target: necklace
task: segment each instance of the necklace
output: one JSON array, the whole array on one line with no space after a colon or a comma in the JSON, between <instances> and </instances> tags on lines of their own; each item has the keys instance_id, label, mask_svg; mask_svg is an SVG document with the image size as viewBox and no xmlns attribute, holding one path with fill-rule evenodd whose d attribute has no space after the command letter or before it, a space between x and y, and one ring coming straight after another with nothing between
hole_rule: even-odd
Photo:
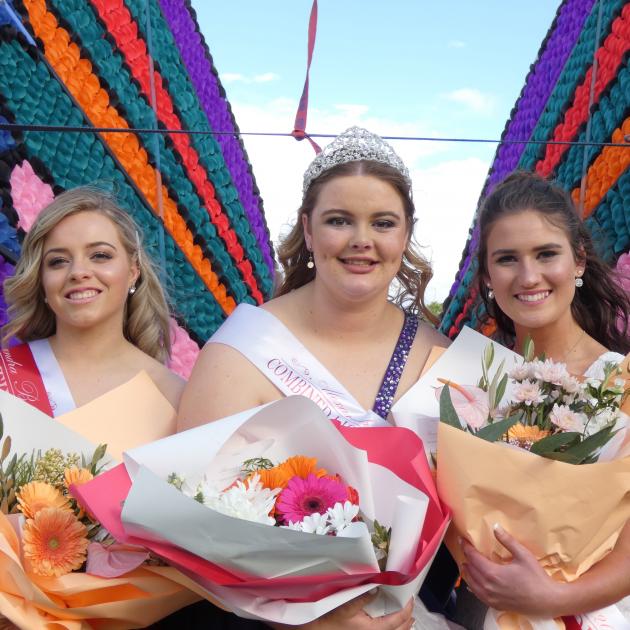
<instances>
[{"instance_id":1,"label":"necklace","mask_svg":"<svg viewBox=\"0 0 630 630\"><path fill-rule=\"evenodd\" d=\"M573 345L571 347L564 355L562 361L564 363L566 363L567 359L573 352L577 347L579 343L583 338L586 332L582 329L580 329L580 333L577 339Z\"/></svg>"}]
</instances>

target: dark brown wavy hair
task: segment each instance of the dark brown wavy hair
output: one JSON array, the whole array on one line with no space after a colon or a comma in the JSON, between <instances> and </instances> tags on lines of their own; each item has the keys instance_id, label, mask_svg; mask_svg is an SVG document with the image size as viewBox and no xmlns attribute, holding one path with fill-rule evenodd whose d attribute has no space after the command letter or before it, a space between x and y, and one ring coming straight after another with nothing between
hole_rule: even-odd
<instances>
[{"instance_id":1,"label":"dark brown wavy hair","mask_svg":"<svg viewBox=\"0 0 630 630\"><path fill-rule=\"evenodd\" d=\"M391 185L399 194L403 202L406 221L409 236L407 246L403 254L401 265L396 277L400 287L392 301L409 311L422 314L435 324L436 318L425 305L424 298L426 287L433 274L431 265L419 251L419 247L413 239L413 228L415 221L415 208L412 197L410 184L398 170L386 164L369 160L357 160L337 165L325 171L310 183L298 212L297 221L288 235L284 238L279 247L278 256L283 272L283 278L276 292L277 296L283 295L306 284L315 278L316 270L307 268L310 253L306 245L302 220L303 216L310 216L323 186L336 177L362 175L373 176Z\"/></svg>"},{"instance_id":2,"label":"dark brown wavy hair","mask_svg":"<svg viewBox=\"0 0 630 630\"><path fill-rule=\"evenodd\" d=\"M590 234L582 221L568 192L562 188L534 173L523 171L515 171L499 184L485 200L480 211L479 220L480 235L477 256L477 285L488 314L496 320L498 330L505 339L513 338L515 332L513 322L488 295L487 242L489 232L495 222L504 216L532 209L538 212L547 220L564 231L570 243L575 260L584 263L583 286L576 290L571 306L572 315L580 327L589 335L608 349L626 354L630 351L630 340L628 333L630 306L630 297L615 280L613 270L599 258L595 251Z\"/></svg>"}]
</instances>

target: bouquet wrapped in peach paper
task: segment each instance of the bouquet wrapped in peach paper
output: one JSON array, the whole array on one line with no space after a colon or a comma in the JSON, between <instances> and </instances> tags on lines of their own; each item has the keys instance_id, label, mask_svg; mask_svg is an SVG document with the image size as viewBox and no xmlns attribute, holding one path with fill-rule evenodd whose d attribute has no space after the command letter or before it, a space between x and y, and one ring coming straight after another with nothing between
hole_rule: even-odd
<instances>
[{"instance_id":1,"label":"bouquet wrapped in peach paper","mask_svg":"<svg viewBox=\"0 0 630 630\"><path fill-rule=\"evenodd\" d=\"M437 482L440 495L453 511L453 523L445 540L458 563L464 560L457 537L467 538L485 557L508 560L510 555L497 541L492 530L496 522L534 553L542 567L556 580L573 581L609 553L630 515L630 458L614 457L622 453L623 441L618 438L626 429L624 385L620 369L612 365L605 367L603 378L579 380L568 374L564 365L535 359L526 350L526 362L521 358L504 373L502 364L493 374L491 368L494 351L485 337L468 334L466 344L476 347L477 360L459 369L468 373L467 379L454 382L448 372L441 374L445 386L437 391L441 402L437 450ZM484 627L489 630L565 628L565 620L527 618L517 614L489 609ZM584 628L625 628L627 622L614 606L570 621Z\"/></svg>"},{"instance_id":2,"label":"bouquet wrapped in peach paper","mask_svg":"<svg viewBox=\"0 0 630 630\"><path fill-rule=\"evenodd\" d=\"M0 390L0 410L4 439L1 444L0 461L0 616L21 628L38 630L47 626L69 630L87 630L94 627L119 629L143 627L200 598L187 587L196 585L174 568L147 564L148 552L142 549L116 546L90 513L82 509L70 487L76 487L97 475L104 465L114 464L103 446L96 449L90 441L16 397ZM85 425L98 419L89 412L82 418ZM97 405L107 408L107 395Z\"/></svg>"}]
</instances>

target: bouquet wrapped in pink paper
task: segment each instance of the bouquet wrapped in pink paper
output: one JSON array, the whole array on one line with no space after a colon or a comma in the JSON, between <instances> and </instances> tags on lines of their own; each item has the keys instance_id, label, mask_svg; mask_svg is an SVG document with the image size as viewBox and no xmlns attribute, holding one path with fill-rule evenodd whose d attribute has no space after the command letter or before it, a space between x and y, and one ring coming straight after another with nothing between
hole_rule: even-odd
<instances>
[{"instance_id":1,"label":"bouquet wrapped in pink paper","mask_svg":"<svg viewBox=\"0 0 630 630\"><path fill-rule=\"evenodd\" d=\"M445 532L450 515L438 499L421 441L409 431L393 427L341 429L326 419L314 403L302 397L290 397L159 441L124 454L125 464L76 489L82 501L121 542L139 543L188 574L211 595L242 616L290 624L306 623L379 584L381 595L370 612L377 615L399 609L418 590Z\"/></svg>"}]
</instances>

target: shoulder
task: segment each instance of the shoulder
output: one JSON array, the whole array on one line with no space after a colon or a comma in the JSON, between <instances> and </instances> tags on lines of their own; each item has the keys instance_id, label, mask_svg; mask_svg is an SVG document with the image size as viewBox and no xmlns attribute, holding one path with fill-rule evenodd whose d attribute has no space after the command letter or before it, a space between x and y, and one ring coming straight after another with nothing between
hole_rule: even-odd
<instances>
[{"instance_id":1,"label":"shoulder","mask_svg":"<svg viewBox=\"0 0 630 630\"><path fill-rule=\"evenodd\" d=\"M280 398L281 394L249 360L236 349L222 343L211 342L206 344L200 353L184 391L179 408L178 421L178 430L182 430L236 413Z\"/></svg>"},{"instance_id":2,"label":"shoulder","mask_svg":"<svg viewBox=\"0 0 630 630\"><path fill-rule=\"evenodd\" d=\"M432 347L437 346L446 348L449 347L452 341L430 324L424 321L420 320L415 341L420 344L429 345Z\"/></svg>"}]
</instances>

